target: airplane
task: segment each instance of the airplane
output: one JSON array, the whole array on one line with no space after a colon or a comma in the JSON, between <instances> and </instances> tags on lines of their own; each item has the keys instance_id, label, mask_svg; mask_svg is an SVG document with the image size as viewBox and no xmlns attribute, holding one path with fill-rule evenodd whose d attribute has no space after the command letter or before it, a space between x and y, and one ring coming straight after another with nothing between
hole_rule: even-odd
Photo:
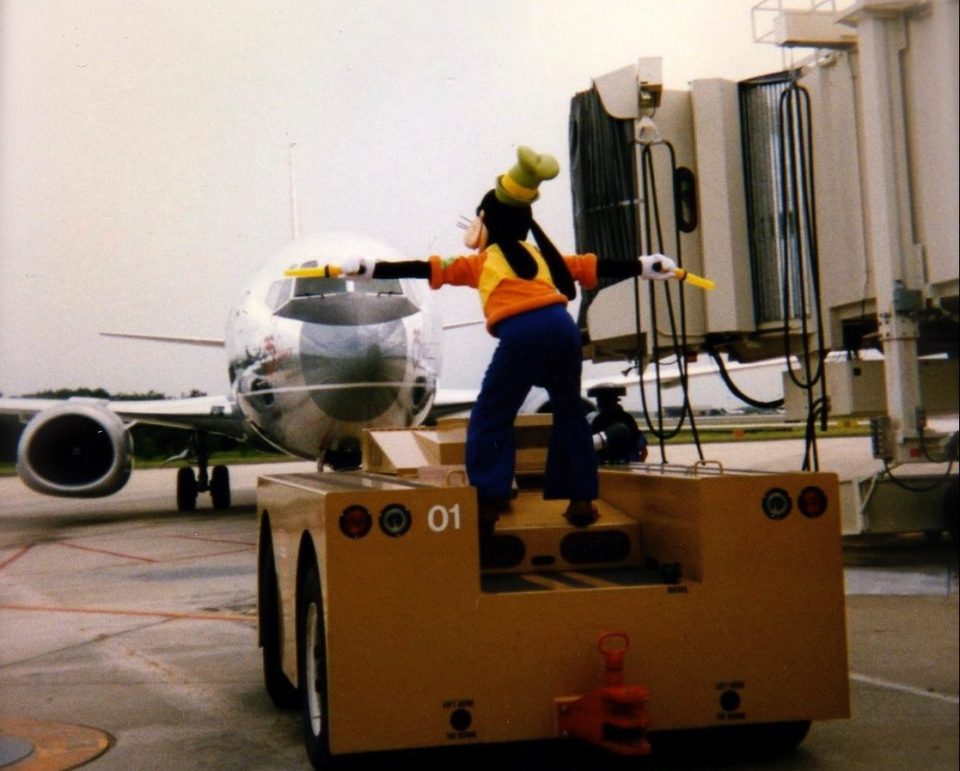
<instances>
[{"instance_id":1,"label":"airplane","mask_svg":"<svg viewBox=\"0 0 960 771\"><path fill-rule=\"evenodd\" d=\"M228 467L219 464L210 469L206 435L219 434L241 440L258 440L282 452L340 469L359 466L361 430L372 427L406 427L422 423L429 415L468 410L479 391L446 389L438 393L442 327L429 299L431 291L423 280L406 279L355 281L347 277L285 278L285 269L336 265L357 254L385 261L403 259L390 247L364 236L335 232L301 238L295 229L295 239L265 263L230 312L225 339L127 333L101 333L109 336L225 349L231 390L226 395L138 401L112 401L82 398L64 400L0 397L0 414L15 414L27 423L18 445L17 472L24 484L39 493L67 497L102 497L120 491L131 476L133 447L129 429L138 422L193 431L197 470L184 466L177 473L176 496L179 511L195 510L199 493L209 492L214 509L228 509L231 497ZM583 380L584 393L597 385L639 384L640 377L625 374ZM546 392L535 388L520 411L549 412ZM677 373L664 373L661 386L668 389L679 384ZM641 380L650 381L655 373L645 371ZM481 320L448 326L482 325Z\"/></svg>"},{"instance_id":2,"label":"airplane","mask_svg":"<svg viewBox=\"0 0 960 771\"><path fill-rule=\"evenodd\" d=\"M284 278L284 269L331 264L360 253L381 261L401 258L392 248L367 237L340 232L296 239L265 263L231 311L224 340L118 333L113 336L225 348L231 387L228 395L142 401L64 400L0 398L0 413L18 415L27 422L18 446L17 473L26 485L39 493L69 497L95 497L113 494L127 484L132 468L132 444L128 428L139 422L195 431L198 474L189 466L178 470L177 501L180 511L194 510L199 492L210 492L214 508L224 509L230 506L229 472L226 466L216 465L208 476L207 433L221 434L241 440L256 438L285 453L343 468L359 464L361 430L366 427L409 426L421 423L434 406L467 407L469 395L453 391L437 402L437 381L440 365L440 323L428 300L430 290L423 281L403 279L356 282L343 278Z\"/></svg>"}]
</instances>

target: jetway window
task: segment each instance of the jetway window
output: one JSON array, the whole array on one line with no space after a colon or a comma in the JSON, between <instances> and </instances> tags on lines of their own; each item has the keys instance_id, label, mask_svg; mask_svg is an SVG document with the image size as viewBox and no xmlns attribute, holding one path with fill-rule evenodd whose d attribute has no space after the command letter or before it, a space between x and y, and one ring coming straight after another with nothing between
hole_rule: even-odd
<instances>
[{"instance_id":1,"label":"jetway window","mask_svg":"<svg viewBox=\"0 0 960 771\"><path fill-rule=\"evenodd\" d=\"M398 279L374 279L368 282L355 282L355 290L368 294L402 294L402 288Z\"/></svg>"},{"instance_id":2,"label":"jetway window","mask_svg":"<svg viewBox=\"0 0 960 771\"><path fill-rule=\"evenodd\" d=\"M784 185L784 169L789 167L783 151L780 115L781 96L790 85L791 73L784 72L740 83L739 88L744 171L750 254L757 325L781 321L785 319L783 288L785 279L790 283L789 318L797 318L800 314L800 272L796 255L811 253L802 224L808 213L806 198L793 194L793 185ZM783 190L787 193L784 205ZM785 262L784 254L791 258Z\"/></svg>"},{"instance_id":3,"label":"jetway window","mask_svg":"<svg viewBox=\"0 0 960 771\"><path fill-rule=\"evenodd\" d=\"M569 136L576 248L578 253L595 253L612 260L634 260L638 252L638 240L636 216L637 197L634 170L633 121L613 118L604 110L598 91L594 88L577 94L572 100L569 123ZM587 308L597 290L584 293L579 322L585 327ZM597 289L615 281L602 279Z\"/></svg>"},{"instance_id":4,"label":"jetway window","mask_svg":"<svg viewBox=\"0 0 960 771\"><path fill-rule=\"evenodd\" d=\"M696 230L699 218L697 200L696 179L691 169L684 167L678 167L674 179L675 203L678 229L684 233L691 233Z\"/></svg>"}]
</instances>

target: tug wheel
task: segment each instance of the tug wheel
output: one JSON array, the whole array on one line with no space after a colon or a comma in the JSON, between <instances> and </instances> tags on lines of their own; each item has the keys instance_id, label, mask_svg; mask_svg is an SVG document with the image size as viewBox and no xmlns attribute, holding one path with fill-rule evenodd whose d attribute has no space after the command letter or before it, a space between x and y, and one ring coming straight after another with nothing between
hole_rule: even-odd
<instances>
[{"instance_id":1,"label":"tug wheel","mask_svg":"<svg viewBox=\"0 0 960 771\"><path fill-rule=\"evenodd\" d=\"M784 754L794 749L804 740L811 726L811 721L787 721L783 722L751 724L691 730L656 732L649 734L654 754L683 757L695 754L699 760L708 759L713 761L718 758L771 757Z\"/></svg>"},{"instance_id":2,"label":"tug wheel","mask_svg":"<svg viewBox=\"0 0 960 771\"><path fill-rule=\"evenodd\" d=\"M322 598L316 565L311 565L304 578L298 596L297 627L298 655L298 682L301 700L305 747L308 756L315 769L330 769L332 761L329 748L327 683L325 641Z\"/></svg>"},{"instance_id":3,"label":"tug wheel","mask_svg":"<svg viewBox=\"0 0 960 771\"><path fill-rule=\"evenodd\" d=\"M944 497L943 506L944 525L955 547L958 545L958 498L960 498L960 482L956 477L948 483L948 487Z\"/></svg>"},{"instance_id":4,"label":"tug wheel","mask_svg":"<svg viewBox=\"0 0 960 771\"><path fill-rule=\"evenodd\" d=\"M791 721L763 724L757 724L731 728L731 738L739 745L750 749L757 754L766 755L778 755L794 749L805 739L811 726L811 721Z\"/></svg>"},{"instance_id":5,"label":"tug wheel","mask_svg":"<svg viewBox=\"0 0 960 771\"><path fill-rule=\"evenodd\" d=\"M258 559L258 616L265 688L275 706L281 709L294 709L300 704L299 693L282 670L282 655L280 605L277 579L269 525L265 519L260 540L260 551Z\"/></svg>"}]
</instances>

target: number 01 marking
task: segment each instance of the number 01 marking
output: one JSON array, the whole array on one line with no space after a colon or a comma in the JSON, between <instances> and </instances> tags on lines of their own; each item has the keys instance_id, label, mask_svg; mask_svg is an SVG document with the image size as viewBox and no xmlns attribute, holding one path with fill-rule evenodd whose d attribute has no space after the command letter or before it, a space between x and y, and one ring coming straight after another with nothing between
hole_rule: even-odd
<instances>
[{"instance_id":1,"label":"number 01 marking","mask_svg":"<svg viewBox=\"0 0 960 771\"><path fill-rule=\"evenodd\" d=\"M451 523L454 530L459 530L461 526L460 517L460 509L458 504L448 507L438 504L431 507L428 513L428 526L433 532L440 533L445 531L450 527Z\"/></svg>"}]
</instances>

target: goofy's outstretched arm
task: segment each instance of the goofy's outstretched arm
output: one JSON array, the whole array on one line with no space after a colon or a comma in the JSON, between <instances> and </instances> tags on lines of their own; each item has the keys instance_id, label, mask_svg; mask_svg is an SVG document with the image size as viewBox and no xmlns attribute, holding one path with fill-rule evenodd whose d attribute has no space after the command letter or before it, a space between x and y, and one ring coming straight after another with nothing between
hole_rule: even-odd
<instances>
[{"instance_id":1,"label":"goofy's outstretched arm","mask_svg":"<svg viewBox=\"0 0 960 771\"><path fill-rule=\"evenodd\" d=\"M675 279L686 282L705 290L711 290L715 288L715 282L699 276L677 266L673 259L663 254L641 255L636 261L626 260L607 260L597 259L597 276L601 278L627 278L636 276L650 280L660 280Z\"/></svg>"},{"instance_id":2,"label":"goofy's outstretched arm","mask_svg":"<svg viewBox=\"0 0 960 771\"><path fill-rule=\"evenodd\" d=\"M357 280L409 278L430 279L432 267L430 261L414 260L391 262L379 262L367 257L349 257L340 266L332 265L304 268L291 268L283 274L289 277L322 277L333 278L344 276ZM660 254L640 256L636 261L597 259L597 276L603 278L621 278L638 277L649 280L660 280L675 279L686 282L705 290L715 289L715 283L677 266L673 258Z\"/></svg>"}]
</instances>

